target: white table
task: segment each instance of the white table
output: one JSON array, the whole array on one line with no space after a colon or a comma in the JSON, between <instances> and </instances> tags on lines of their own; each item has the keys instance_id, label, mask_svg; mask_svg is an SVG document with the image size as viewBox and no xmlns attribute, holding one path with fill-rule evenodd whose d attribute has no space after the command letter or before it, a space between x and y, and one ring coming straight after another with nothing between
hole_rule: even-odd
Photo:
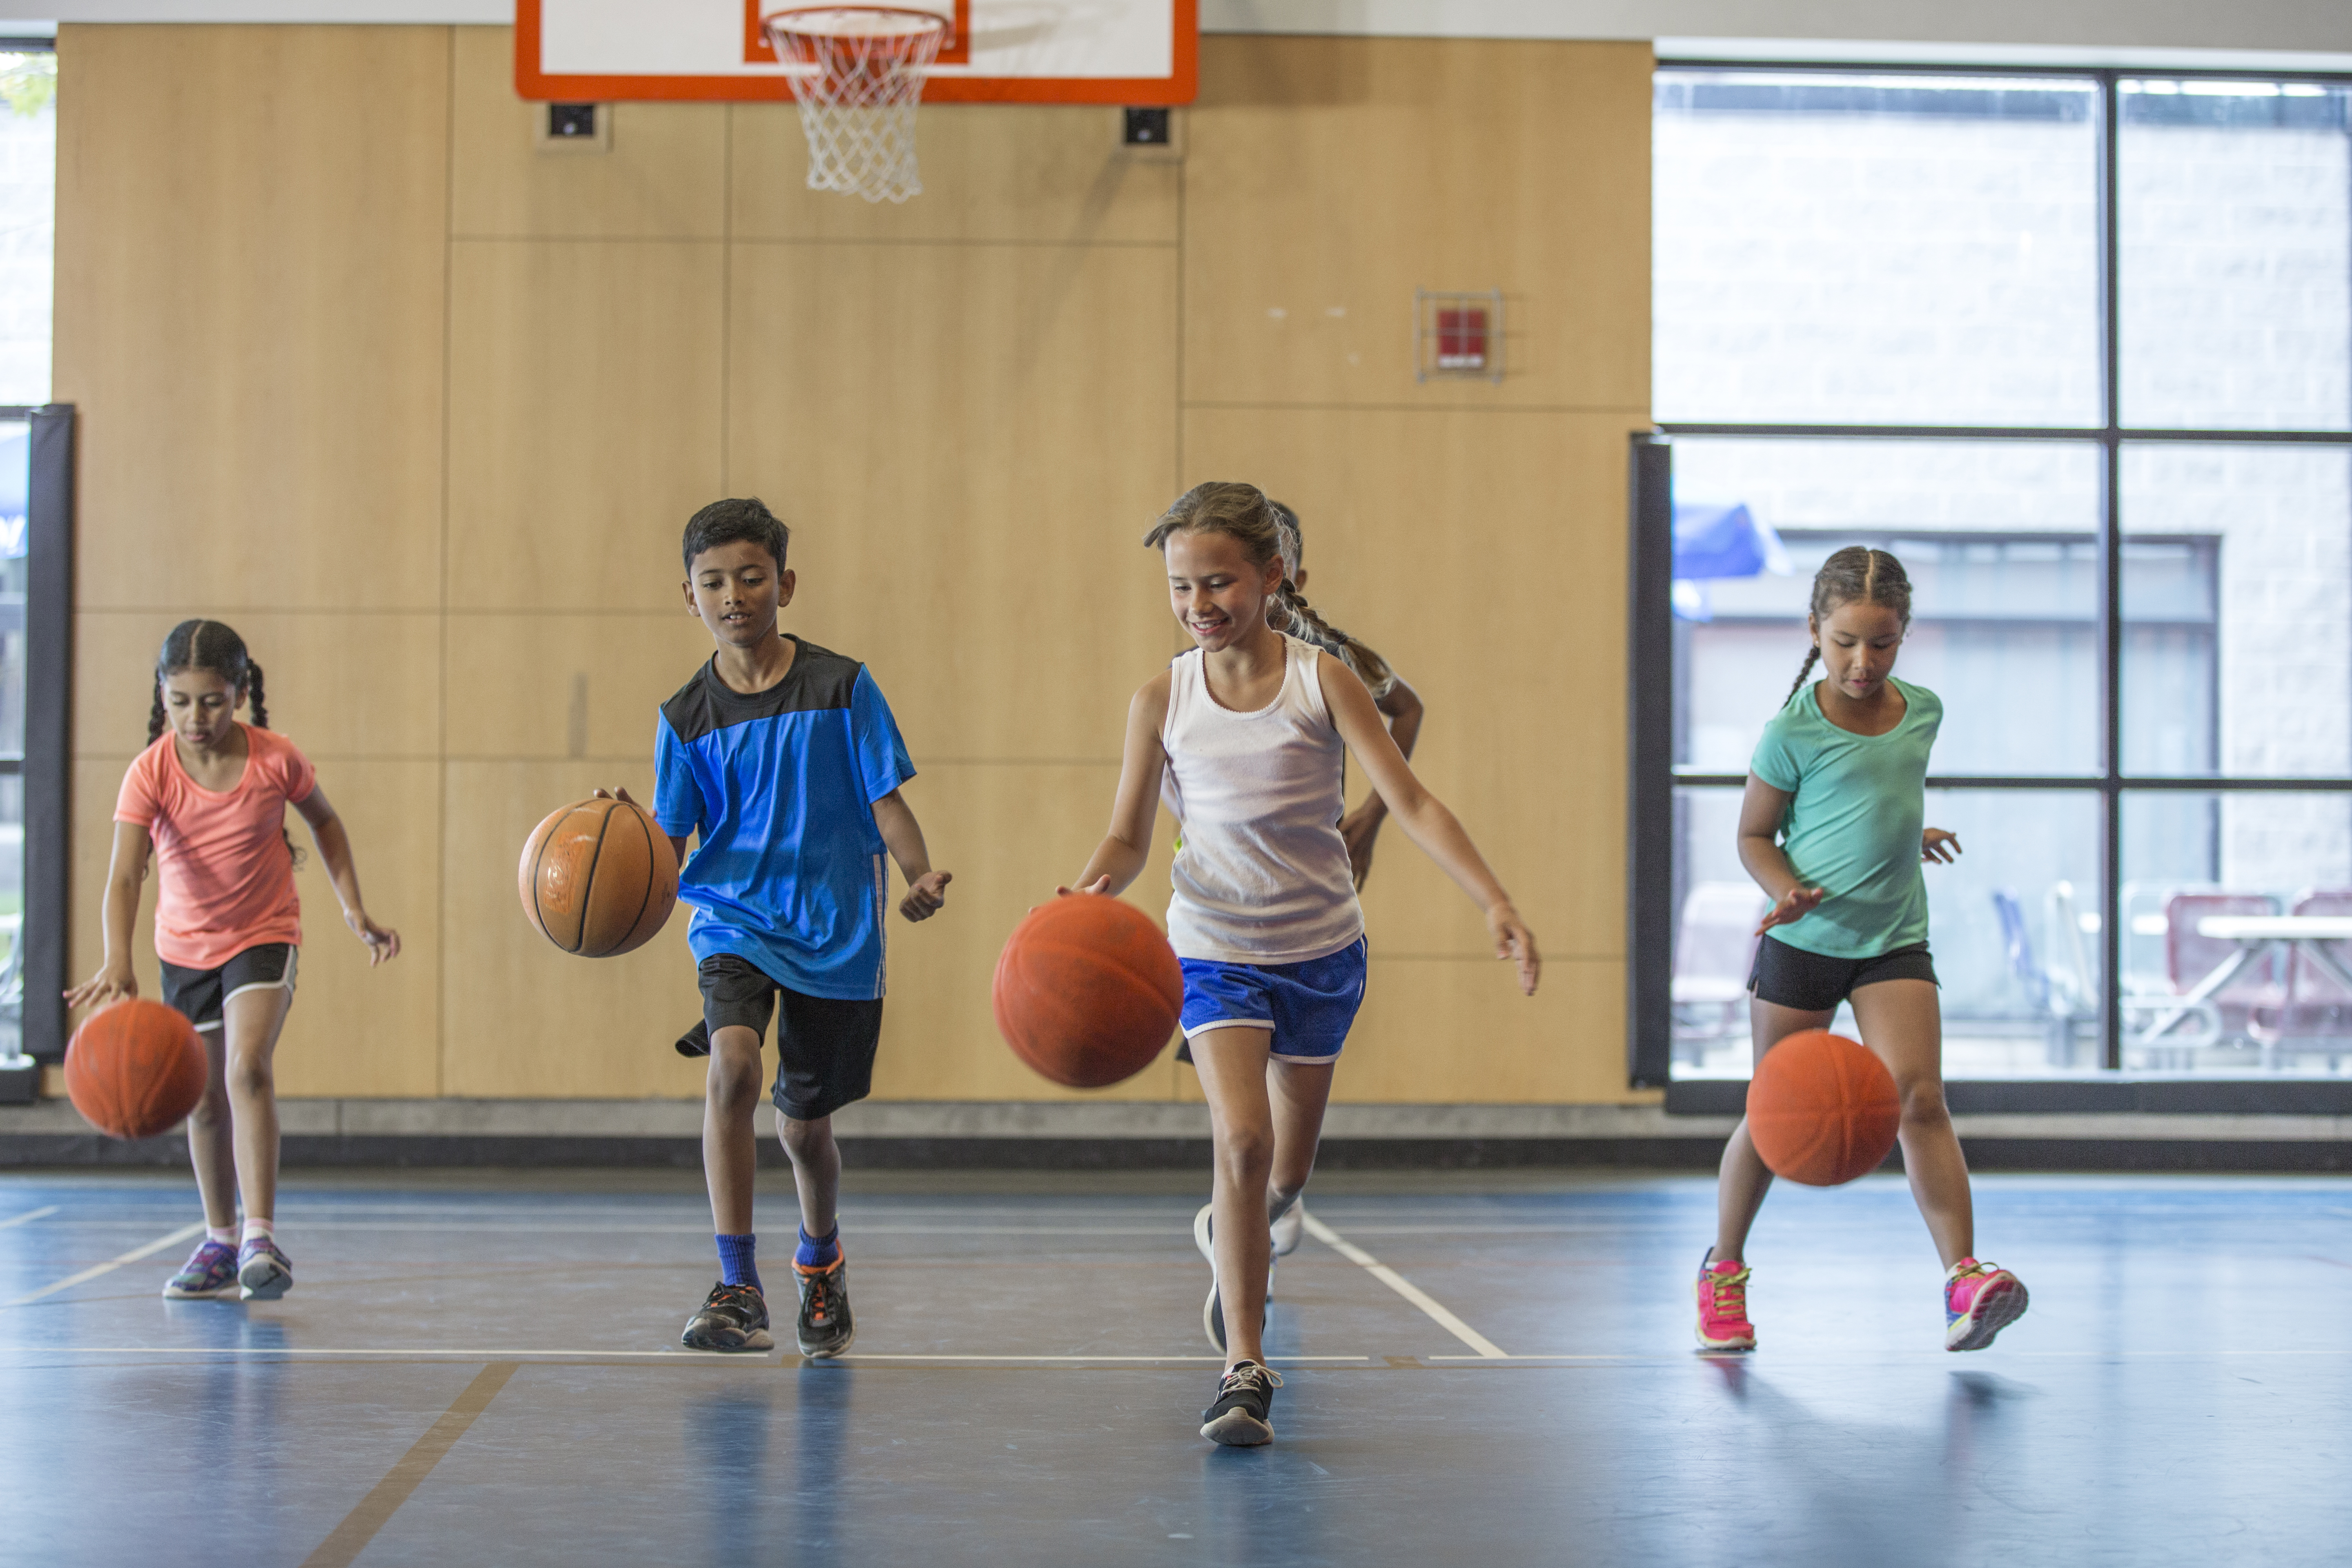
<instances>
[{"instance_id":1,"label":"white table","mask_svg":"<svg viewBox=\"0 0 2352 1568\"><path fill-rule=\"evenodd\" d=\"M2196 923L2199 936L2237 943L2237 950L2158 1016L2141 1039L2151 1041L2176 1025L2258 959L2281 946L2300 952L2351 993L2352 973L2326 944L2352 940L2352 916L2283 915L2218 915L2202 918Z\"/></svg>"}]
</instances>

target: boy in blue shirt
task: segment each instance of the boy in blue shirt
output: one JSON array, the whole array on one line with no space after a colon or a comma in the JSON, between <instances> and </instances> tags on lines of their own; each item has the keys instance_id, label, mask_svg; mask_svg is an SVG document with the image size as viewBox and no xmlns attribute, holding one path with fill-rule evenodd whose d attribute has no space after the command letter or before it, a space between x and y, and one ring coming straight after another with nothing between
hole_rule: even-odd
<instances>
[{"instance_id":1,"label":"boy in blue shirt","mask_svg":"<svg viewBox=\"0 0 2352 1568\"><path fill-rule=\"evenodd\" d=\"M722 1276L681 1335L688 1349L765 1352L773 1342L754 1255L754 1105L761 1083L762 1035L776 1010L779 1067L772 1096L800 1199L796 1343L804 1357L840 1355L855 1338L835 1215L841 1163L829 1117L868 1094L885 993L886 850L909 884L898 909L911 921L940 910L950 874L931 868L920 827L898 790L915 773L890 710L860 663L779 631L778 618L797 584L785 563L789 532L760 500L718 500L697 512L685 529L686 602L714 637L715 656L660 709L654 812L681 858L680 898L693 908L688 941L698 962L705 1017L677 1044L682 1055L709 1055L702 1150Z\"/></svg>"}]
</instances>

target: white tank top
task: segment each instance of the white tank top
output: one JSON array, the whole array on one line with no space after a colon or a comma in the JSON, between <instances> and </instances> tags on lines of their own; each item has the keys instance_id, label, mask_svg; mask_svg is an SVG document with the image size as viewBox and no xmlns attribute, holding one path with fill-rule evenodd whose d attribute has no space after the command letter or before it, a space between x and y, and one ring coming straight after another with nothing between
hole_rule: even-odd
<instances>
[{"instance_id":1,"label":"white tank top","mask_svg":"<svg viewBox=\"0 0 2352 1568\"><path fill-rule=\"evenodd\" d=\"M1340 952L1361 937L1363 921L1339 822L1343 811L1342 770L1345 750L1320 691L1315 647L1285 634L1285 671L1280 689L1269 706L1247 714L1222 708L1208 692L1202 654L1197 648L1173 660L1167 715L1160 736L1168 758L1161 799L1181 826L1168 923L1171 942L1179 957L1263 965L1305 962Z\"/></svg>"}]
</instances>

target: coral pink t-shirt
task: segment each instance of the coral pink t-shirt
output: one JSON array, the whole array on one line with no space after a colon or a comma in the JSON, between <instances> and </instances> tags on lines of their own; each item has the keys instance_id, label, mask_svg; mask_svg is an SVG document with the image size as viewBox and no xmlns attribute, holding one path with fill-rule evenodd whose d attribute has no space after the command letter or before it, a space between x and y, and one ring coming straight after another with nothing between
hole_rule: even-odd
<instances>
[{"instance_id":1,"label":"coral pink t-shirt","mask_svg":"<svg viewBox=\"0 0 2352 1568\"><path fill-rule=\"evenodd\" d=\"M129 767L119 795L114 819L148 827L159 867L155 946L163 961L185 968L215 969L243 950L268 942L300 942L299 906L284 826L286 807L308 798L316 784L313 766L291 742L268 730L241 724L249 752L236 786L225 793L202 788L190 778L177 757L174 737L166 732Z\"/></svg>"}]
</instances>

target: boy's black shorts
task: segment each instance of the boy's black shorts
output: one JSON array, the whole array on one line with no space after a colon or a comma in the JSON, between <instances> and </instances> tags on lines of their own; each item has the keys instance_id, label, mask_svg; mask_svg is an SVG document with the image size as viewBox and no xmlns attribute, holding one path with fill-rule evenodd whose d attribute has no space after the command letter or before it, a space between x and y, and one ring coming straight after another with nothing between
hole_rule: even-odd
<instances>
[{"instance_id":1,"label":"boy's black shorts","mask_svg":"<svg viewBox=\"0 0 2352 1568\"><path fill-rule=\"evenodd\" d=\"M1786 1007L1818 1012L1832 1012L1856 989L1874 983L1901 979L1917 979L1938 984L1927 943L1919 942L1859 960L1832 957L1810 952L1768 936L1758 942L1748 988L1758 999Z\"/></svg>"},{"instance_id":2,"label":"boy's black shorts","mask_svg":"<svg viewBox=\"0 0 2352 1568\"><path fill-rule=\"evenodd\" d=\"M746 1026L763 1037L778 997L782 1004L777 1033L779 1066L772 1093L773 1103L788 1117L799 1121L818 1120L868 1096L884 1006L882 999L833 999L808 995L782 985L742 957L721 953L703 960L698 968L706 1026L712 1035L724 1026Z\"/></svg>"}]
</instances>

